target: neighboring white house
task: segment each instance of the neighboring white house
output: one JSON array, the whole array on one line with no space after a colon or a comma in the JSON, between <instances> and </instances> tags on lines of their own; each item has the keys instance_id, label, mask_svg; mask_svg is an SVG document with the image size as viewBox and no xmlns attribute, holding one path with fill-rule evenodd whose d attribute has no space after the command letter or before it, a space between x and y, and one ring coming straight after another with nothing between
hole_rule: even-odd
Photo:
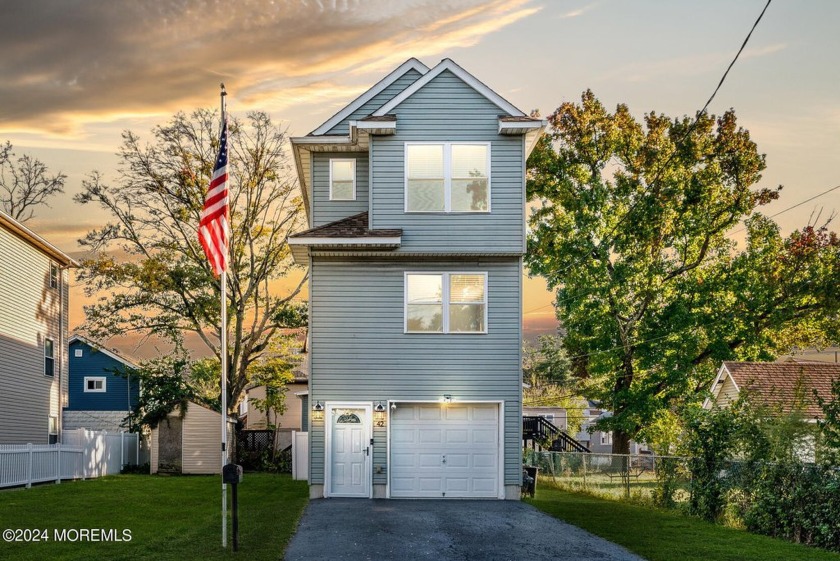
<instances>
[{"instance_id":1,"label":"neighboring white house","mask_svg":"<svg viewBox=\"0 0 840 561\"><path fill-rule=\"evenodd\" d=\"M0 211L0 444L45 444L58 441L61 428L61 411L67 400L68 376L67 332L69 268L78 266L77 262L24 225Z\"/></svg>"}]
</instances>

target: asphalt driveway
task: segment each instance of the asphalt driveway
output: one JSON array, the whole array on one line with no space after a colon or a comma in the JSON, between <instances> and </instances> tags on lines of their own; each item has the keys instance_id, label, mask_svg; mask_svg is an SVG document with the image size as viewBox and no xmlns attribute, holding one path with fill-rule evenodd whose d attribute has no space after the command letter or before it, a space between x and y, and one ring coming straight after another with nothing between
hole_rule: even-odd
<instances>
[{"instance_id":1,"label":"asphalt driveway","mask_svg":"<svg viewBox=\"0 0 840 561\"><path fill-rule=\"evenodd\" d=\"M286 552L285 561L320 560L392 560L409 561L427 559L433 560L624 561L642 561L642 559L619 546L551 517L524 503L513 501L433 500L374 500L333 498L310 501Z\"/></svg>"}]
</instances>

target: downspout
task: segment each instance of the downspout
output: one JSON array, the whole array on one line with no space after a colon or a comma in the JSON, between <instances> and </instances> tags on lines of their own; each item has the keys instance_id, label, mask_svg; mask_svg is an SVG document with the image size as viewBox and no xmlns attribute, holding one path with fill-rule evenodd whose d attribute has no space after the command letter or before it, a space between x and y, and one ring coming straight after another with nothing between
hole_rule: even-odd
<instances>
[{"instance_id":1,"label":"downspout","mask_svg":"<svg viewBox=\"0 0 840 561\"><path fill-rule=\"evenodd\" d=\"M64 279L64 273L70 268L66 266L64 267L59 266L59 329L58 342L59 340L58 351L59 364L58 373L58 401L57 424L57 443L62 443L61 435L63 424L63 408L62 373L64 364L63 359L64 355L63 351L64 347L64 325L66 320L64 305L65 304L64 291L67 284Z\"/></svg>"}]
</instances>

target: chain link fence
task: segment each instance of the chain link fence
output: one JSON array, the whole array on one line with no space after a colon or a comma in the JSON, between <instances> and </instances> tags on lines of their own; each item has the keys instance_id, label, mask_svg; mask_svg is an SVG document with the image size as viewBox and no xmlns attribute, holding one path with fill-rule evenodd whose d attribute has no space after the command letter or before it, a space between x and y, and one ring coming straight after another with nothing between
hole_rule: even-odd
<instances>
[{"instance_id":1,"label":"chain link fence","mask_svg":"<svg viewBox=\"0 0 840 561\"><path fill-rule=\"evenodd\" d=\"M691 477L688 465L689 458L672 456L657 456L650 454L627 455L571 452L540 452L526 449L524 456L525 465L539 468L538 483L550 482L558 487L574 491L582 491L611 498L633 498L651 501L664 506L671 506L689 499Z\"/></svg>"}]
</instances>

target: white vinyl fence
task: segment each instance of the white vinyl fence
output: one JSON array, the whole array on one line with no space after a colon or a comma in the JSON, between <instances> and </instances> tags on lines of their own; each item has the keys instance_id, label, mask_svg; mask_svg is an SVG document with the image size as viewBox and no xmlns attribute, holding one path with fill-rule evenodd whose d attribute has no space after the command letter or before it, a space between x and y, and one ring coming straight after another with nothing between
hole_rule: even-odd
<instances>
[{"instance_id":1,"label":"white vinyl fence","mask_svg":"<svg viewBox=\"0 0 840 561\"><path fill-rule=\"evenodd\" d=\"M137 433L110 433L89 431L85 429L62 431L62 443L51 445L0 445L0 488L4 487L24 485L29 487L34 483L53 481L59 484L61 480L93 478L101 476L120 473L124 465L137 464L139 452L139 439Z\"/></svg>"},{"instance_id":2,"label":"white vinyl fence","mask_svg":"<svg viewBox=\"0 0 840 561\"><path fill-rule=\"evenodd\" d=\"M308 433L304 432L292 431L292 475L294 480L308 480L308 461L309 457L308 448Z\"/></svg>"}]
</instances>

